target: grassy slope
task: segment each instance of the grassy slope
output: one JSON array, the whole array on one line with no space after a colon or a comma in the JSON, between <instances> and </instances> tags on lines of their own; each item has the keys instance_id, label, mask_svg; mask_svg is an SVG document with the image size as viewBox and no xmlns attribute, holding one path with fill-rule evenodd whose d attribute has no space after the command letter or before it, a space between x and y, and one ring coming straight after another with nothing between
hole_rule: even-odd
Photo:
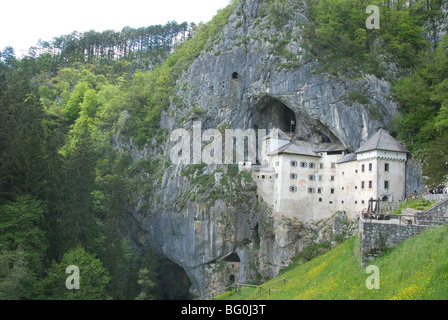
<instances>
[{"instance_id":1,"label":"grassy slope","mask_svg":"<svg viewBox=\"0 0 448 320\"><path fill-rule=\"evenodd\" d=\"M269 283L284 277L290 281L285 284L281 282L275 286L281 292L271 292L270 297L267 293L258 299L265 300L269 299L278 300L351 300L416 299L421 300L426 299L437 300L448 299L448 226L430 229L413 238L406 241L383 256L372 261L370 265L378 265L380 272L380 290L367 290L366 281L371 274L366 274L366 268L361 269L359 253L360 241L355 236L327 253L300 266L293 266L284 271L280 276L268 282ZM237 294L230 292L225 293L217 298L224 300L241 299L253 299L258 294L259 289L245 287Z\"/></svg>"}]
</instances>

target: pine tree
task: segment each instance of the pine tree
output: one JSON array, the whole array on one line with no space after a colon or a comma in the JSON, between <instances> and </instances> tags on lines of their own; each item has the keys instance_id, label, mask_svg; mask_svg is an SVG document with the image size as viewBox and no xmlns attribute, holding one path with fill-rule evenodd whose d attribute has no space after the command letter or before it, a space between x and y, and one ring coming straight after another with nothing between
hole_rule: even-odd
<instances>
[{"instance_id":1,"label":"pine tree","mask_svg":"<svg viewBox=\"0 0 448 320\"><path fill-rule=\"evenodd\" d=\"M94 247L94 240L98 234L98 227L94 210L93 193L95 189L96 167L97 156L94 145L87 126L82 129L81 134L76 142L75 146L66 156L64 163L64 167L65 175L63 188L64 192L64 207L60 213L58 231L61 246L60 251L65 252L79 245L83 246L86 250L91 252Z\"/></svg>"}]
</instances>

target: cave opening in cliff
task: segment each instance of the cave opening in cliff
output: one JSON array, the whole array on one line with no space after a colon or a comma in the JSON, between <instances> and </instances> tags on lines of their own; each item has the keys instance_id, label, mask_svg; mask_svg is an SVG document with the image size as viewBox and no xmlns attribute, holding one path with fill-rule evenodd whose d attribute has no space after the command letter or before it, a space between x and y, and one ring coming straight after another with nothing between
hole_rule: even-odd
<instances>
[{"instance_id":1,"label":"cave opening in cliff","mask_svg":"<svg viewBox=\"0 0 448 320\"><path fill-rule=\"evenodd\" d=\"M192 283L185 270L181 267L168 259L163 258L158 261L157 276L158 274L157 280L156 295L162 300L191 300L192 298L190 291Z\"/></svg>"},{"instance_id":2,"label":"cave opening in cliff","mask_svg":"<svg viewBox=\"0 0 448 320\"><path fill-rule=\"evenodd\" d=\"M230 262L241 262L238 254L237 253L234 253L230 254L227 258L226 256L225 261Z\"/></svg>"},{"instance_id":3,"label":"cave opening in cliff","mask_svg":"<svg viewBox=\"0 0 448 320\"><path fill-rule=\"evenodd\" d=\"M293 109L287 105L287 102L279 99L267 94L252 98L249 118L250 120L249 126L256 130L257 140L264 137L258 137L258 130L266 130L267 135L274 128L278 128L288 135L291 140L300 140L307 141L318 144L323 143L341 143L329 127L320 120L315 114L310 114L303 106L297 106Z\"/></svg>"},{"instance_id":4,"label":"cave opening in cliff","mask_svg":"<svg viewBox=\"0 0 448 320\"><path fill-rule=\"evenodd\" d=\"M254 111L253 120L254 118L254 127L262 129L265 129L269 132L272 128L277 128L281 130L286 133L295 133L296 129L296 116L295 112L286 105L286 104L279 100L270 96L265 96L260 98Z\"/></svg>"}]
</instances>

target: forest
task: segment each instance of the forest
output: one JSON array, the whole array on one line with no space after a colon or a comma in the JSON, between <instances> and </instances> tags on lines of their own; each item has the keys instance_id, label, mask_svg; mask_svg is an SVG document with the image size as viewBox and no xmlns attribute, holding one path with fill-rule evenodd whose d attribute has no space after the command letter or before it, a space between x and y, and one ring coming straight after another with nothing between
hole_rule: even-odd
<instances>
[{"instance_id":1,"label":"forest","mask_svg":"<svg viewBox=\"0 0 448 320\"><path fill-rule=\"evenodd\" d=\"M113 144L113 135L118 130L141 148L165 138L166 134L159 126L161 112L175 86L175 79L202 50L206 42L224 26L234 7L230 6L217 13L212 21L200 25L170 22L166 25L137 29L124 28L121 32L79 33L58 37L30 49L30 54L20 59L15 56L13 48L7 47L1 52L0 75L0 299L107 300L161 299L157 274L157 263L151 250L142 255L136 252L127 238L122 234L124 217L137 200L131 196L137 192L150 193L153 187L150 178L142 182L141 176L160 175L160 162L158 158L134 162L128 152L118 150ZM65 273L68 265L77 265L82 272L82 290L67 290L65 284L70 274ZM125 126L119 125L128 114L132 115Z\"/></svg>"},{"instance_id":2,"label":"forest","mask_svg":"<svg viewBox=\"0 0 448 320\"><path fill-rule=\"evenodd\" d=\"M160 126L161 114L177 86L176 79L190 64L217 37L237 4L236 2L219 11L210 22L199 25L171 22L165 25L136 29L126 27L119 31L74 33L41 42L20 59L15 56L13 48L7 47L1 52L0 61L0 299L68 299L95 300L161 299L158 288L157 262L152 251L140 256L132 247L130 239L123 236L125 216L135 205L134 193L149 194L158 186L151 183L161 175L161 159L149 159L133 162L130 154L114 146L114 136L117 132L133 141L138 147L157 148L157 142L165 141L169 135ZM434 42L435 27L444 17L441 10L442 0L387 1L371 0L306 0L311 24L304 26L308 52L322 62L326 71L335 75L342 73L355 77L360 72L371 73L392 83L394 96L400 105L400 112L390 124L394 134L407 145L413 158L422 162L428 185L436 185L446 179L448 151L448 36ZM382 20L381 30L365 30L365 8L367 3L380 5ZM66 290L67 265L76 265L83 270L83 290ZM279 23L286 23L281 13L288 0L263 0L268 3L269 15Z\"/></svg>"}]
</instances>

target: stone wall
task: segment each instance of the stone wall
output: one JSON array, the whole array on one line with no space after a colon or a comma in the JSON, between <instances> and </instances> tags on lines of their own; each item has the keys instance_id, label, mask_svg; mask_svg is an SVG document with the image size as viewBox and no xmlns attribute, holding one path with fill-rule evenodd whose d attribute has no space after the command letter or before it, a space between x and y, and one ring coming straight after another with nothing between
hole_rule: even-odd
<instances>
[{"instance_id":1,"label":"stone wall","mask_svg":"<svg viewBox=\"0 0 448 320\"><path fill-rule=\"evenodd\" d=\"M406 220L406 215L402 216L391 216L391 220L365 220L361 218L359 231L362 236L361 253L361 263L362 267L366 266L367 262L379 256L384 253L385 249L394 247L403 241L416 235L426 228L442 224L448 222L448 195L428 195L424 197L428 200L437 200L439 202L426 211L415 213L415 217L410 217Z\"/></svg>"},{"instance_id":2,"label":"stone wall","mask_svg":"<svg viewBox=\"0 0 448 320\"><path fill-rule=\"evenodd\" d=\"M395 220L386 221L366 220L361 219L360 224L360 233L362 234L361 255L361 267L365 267L369 261L379 256L384 253L385 249L395 247L403 241L407 239L415 236L428 227L429 226L417 225L408 225L399 223Z\"/></svg>"}]
</instances>

